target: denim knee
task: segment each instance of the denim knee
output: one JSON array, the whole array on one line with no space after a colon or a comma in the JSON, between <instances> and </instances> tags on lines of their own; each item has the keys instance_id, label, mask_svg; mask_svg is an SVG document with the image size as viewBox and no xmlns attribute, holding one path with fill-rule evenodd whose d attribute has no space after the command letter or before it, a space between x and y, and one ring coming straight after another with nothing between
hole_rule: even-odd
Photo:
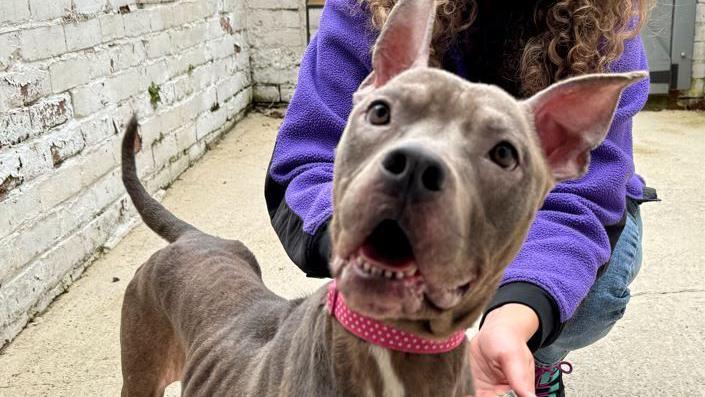
<instances>
[{"instance_id":1,"label":"denim knee","mask_svg":"<svg viewBox=\"0 0 705 397\"><path fill-rule=\"evenodd\" d=\"M640 269L642 257L642 226L639 209L636 203L630 202L627 208L628 212L625 227L614 249L607 269L595 282L586 297L576 311L573 317L566 322L560 336L549 346L539 349L534 355L539 364L550 365L560 361L571 351L588 346L607 335L617 321L623 317L630 298L629 286Z\"/></svg>"}]
</instances>

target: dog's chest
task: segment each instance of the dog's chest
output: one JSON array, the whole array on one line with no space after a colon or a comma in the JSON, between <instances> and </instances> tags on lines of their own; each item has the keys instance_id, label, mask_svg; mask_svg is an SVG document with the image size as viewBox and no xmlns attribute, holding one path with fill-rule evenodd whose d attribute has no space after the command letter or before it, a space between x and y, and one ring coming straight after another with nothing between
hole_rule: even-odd
<instances>
[{"instance_id":1,"label":"dog's chest","mask_svg":"<svg viewBox=\"0 0 705 397\"><path fill-rule=\"evenodd\" d=\"M382 397L402 397L406 396L404 385L392 366L391 357L389 351L383 348L376 346L370 346L370 354L377 366L382 384ZM376 397L371 386L367 385L370 397Z\"/></svg>"}]
</instances>

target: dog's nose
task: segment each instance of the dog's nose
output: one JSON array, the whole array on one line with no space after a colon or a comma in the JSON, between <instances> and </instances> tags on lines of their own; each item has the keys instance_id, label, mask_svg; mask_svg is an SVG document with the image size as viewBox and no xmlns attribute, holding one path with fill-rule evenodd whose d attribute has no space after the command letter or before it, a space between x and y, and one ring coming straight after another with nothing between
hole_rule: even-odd
<instances>
[{"instance_id":1,"label":"dog's nose","mask_svg":"<svg viewBox=\"0 0 705 397\"><path fill-rule=\"evenodd\" d=\"M443 190L446 177L446 170L443 162L438 156L420 147L414 146L407 146L394 149L385 155L382 161L382 173L385 180L396 188L402 193L406 193L417 199L424 200L432 197Z\"/></svg>"}]
</instances>

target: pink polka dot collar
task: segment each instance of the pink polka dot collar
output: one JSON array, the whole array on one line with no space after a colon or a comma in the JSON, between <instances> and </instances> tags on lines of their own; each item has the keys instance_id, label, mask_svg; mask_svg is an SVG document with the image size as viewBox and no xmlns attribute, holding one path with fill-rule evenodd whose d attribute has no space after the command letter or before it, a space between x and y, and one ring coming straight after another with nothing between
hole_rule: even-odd
<instances>
[{"instance_id":1,"label":"pink polka dot collar","mask_svg":"<svg viewBox=\"0 0 705 397\"><path fill-rule=\"evenodd\" d=\"M343 297L336 288L336 284L333 280L328 286L327 309L331 314L347 331L368 342L389 349L402 352L420 354L436 354L448 352L460 346L465 339L465 333L462 329L445 340L437 341L416 336L404 331L385 325L378 321L362 315L351 310L345 302Z\"/></svg>"}]
</instances>

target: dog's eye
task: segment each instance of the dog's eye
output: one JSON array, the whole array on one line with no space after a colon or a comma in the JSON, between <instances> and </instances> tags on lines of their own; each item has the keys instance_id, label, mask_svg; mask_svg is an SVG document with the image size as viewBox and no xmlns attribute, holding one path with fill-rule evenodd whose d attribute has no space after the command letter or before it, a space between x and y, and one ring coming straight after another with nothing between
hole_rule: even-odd
<instances>
[{"instance_id":1,"label":"dog's eye","mask_svg":"<svg viewBox=\"0 0 705 397\"><path fill-rule=\"evenodd\" d=\"M367 113L367 118L368 122L374 125L384 125L389 124L391 118L391 114L390 109L388 104L382 101L374 101L370 106Z\"/></svg>"},{"instance_id":2,"label":"dog's eye","mask_svg":"<svg viewBox=\"0 0 705 397\"><path fill-rule=\"evenodd\" d=\"M491 160L497 164L501 167L507 169L511 169L515 168L518 164L518 153L515 147L506 141L502 141L493 147L489 154Z\"/></svg>"}]
</instances>

